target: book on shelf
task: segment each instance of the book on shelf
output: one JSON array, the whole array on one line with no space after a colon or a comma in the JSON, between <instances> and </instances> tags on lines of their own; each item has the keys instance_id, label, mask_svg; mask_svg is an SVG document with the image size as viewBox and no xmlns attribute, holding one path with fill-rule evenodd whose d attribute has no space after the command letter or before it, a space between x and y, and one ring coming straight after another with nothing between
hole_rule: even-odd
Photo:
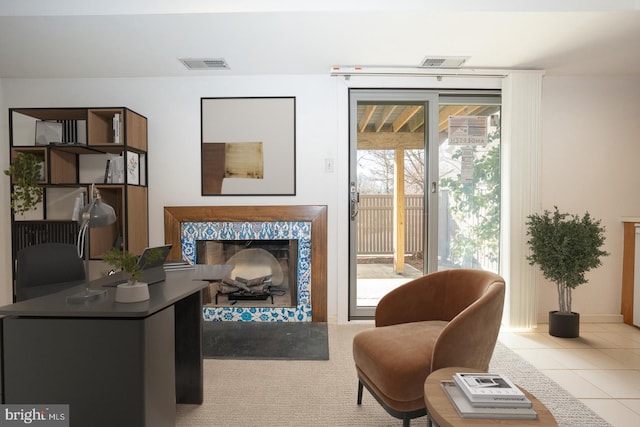
<instances>
[{"instance_id":1,"label":"book on shelf","mask_svg":"<svg viewBox=\"0 0 640 427\"><path fill-rule=\"evenodd\" d=\"M121 143L121 115L118 113L114 114L114 115L112 123L113 127L113 142L118 144Z\"/></svg>"},{"instance_id":2,"label":"book on shelf","mask_svg":"<svg viewBox=\"0 0 640 427\"><path fill-rule=\"evenodd\" d=\"M107 158L106 163L104 178L104 183L111 183L112 175L111 177L110 170L110 164L111 160Z\"/></svg>"},{"instance_id":3,"label":"book on shelf","mask_svg":"<svg viewBox=\"0 0 640 427\"><path fill-rule=\"evenodd\" d=\"M480 406L482 407L473 406L461 390L459 386L453 381L442 381L441 385L445 393L451 401L453 406L462 418L507 419L512 419L533 420L539 418L537 413L532 407L510 407Z\"/></svg>"},{"instance_id":4,"label":"book on shelf","mask_svg":"<svg viewBox=\"0 0 640 427\"><path fill-rule=\"evenodd\" d=\"M107 154L107 160L105 174L106 176L105 183L125 183L124 158L120 155L111 154Z\"/></svg>"},{"instance_id":5,"label":"book on shelf","mask_svg":"<svg viewBox=\"0 0 640 427\"><path fill-rule=\"evenodd\" d=\"M456 373L453 377L454 381L473 406L482 406L486 404L498 405L510 407L518 406L523 407L531 407L531 402L525 395L509 378L504 375L495 373Z\"/></svg>"}]
</instances>

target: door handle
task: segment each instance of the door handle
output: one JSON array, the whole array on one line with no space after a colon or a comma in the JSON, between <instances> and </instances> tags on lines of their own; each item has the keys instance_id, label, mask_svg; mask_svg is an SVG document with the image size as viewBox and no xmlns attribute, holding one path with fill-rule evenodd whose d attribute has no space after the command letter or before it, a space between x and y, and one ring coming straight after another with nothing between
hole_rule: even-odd
<instances>
[{"instance_id":1,"label":"door handle","mask_svg":"<svg viewBox=\"0 0 640 427\"><path fill-rule=\"evenodd\" d=\"M350 187L350 216L351 220L355 220L358 214L359 208L359 194L356 187L355 182L351 182Z\"/></svg>"}]
</instances>

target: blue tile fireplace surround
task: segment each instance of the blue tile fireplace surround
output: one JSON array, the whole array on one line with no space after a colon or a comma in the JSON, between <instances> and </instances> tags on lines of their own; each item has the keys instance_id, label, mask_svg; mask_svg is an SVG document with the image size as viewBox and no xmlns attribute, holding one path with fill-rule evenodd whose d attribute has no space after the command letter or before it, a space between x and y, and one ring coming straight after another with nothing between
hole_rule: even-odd
<instances>
[{"instance_id":1,"label":"blue tile fireplace surround","mask_svg":"<svg viewBox=\"0 0 640 427\"><path fill-rule=\"evenodd\" d=\"M297 280L296 302L290 307L271 307L267 305L258 304L254 307L248 306L204 306L203 311L204 321L294 322L326 322L326 206L213 206L211 207L165 207L165 241L173 245L170 259L184 259L196 264L197 243L203 241L226 241L297 240Z\"/></svg>"},{"instance_id":2,"label":"blue tile fireplace surround","mask_svg":"<svg viewBox=\"0 0 640 427\"><path fill-rule=\"evenodd\" d=\"M212 240L216 241L267 240L298 240L297 269L297 301L294 307L270 307L266 306L246 307L203 307L204 319L208 321L232 321L289 322L293 321L302 322L312 321L312 310L310 298L311 280L311 223L300 221L274 221L272 222L185 222L181 224L182 231L181 243L183 257L192 264L196 264L196 245L198 241Z\"/></svg>"}]
</instances>

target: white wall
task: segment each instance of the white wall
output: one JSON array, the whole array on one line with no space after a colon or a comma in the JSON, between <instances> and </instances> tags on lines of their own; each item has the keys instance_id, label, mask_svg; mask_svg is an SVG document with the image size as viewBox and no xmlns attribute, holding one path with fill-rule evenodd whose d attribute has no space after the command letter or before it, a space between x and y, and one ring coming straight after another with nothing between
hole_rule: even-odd
<instances>
[{"instance_id":1,"label":"white wall","mask_svg":"<svg viewBox=\"0 0 640 427\"><path fill-rule=\"evenodd\" d=\"M573 310L585 314L620 314L622 268L623 228L621 217L640 215L640 136L640 80L633 78L618 79L590 78L546 77L543 82L543 122L541 202L543 209L553 210L555 204L562 211L583 215L587 210L606 227L605 250L611 254L603 259L603 266L587 274L589 282L577 288L573 293ZM540 290L539 311L543 317L550 310L557 309L557 293L553 284L544 281Z\"/></svg>"},{"instance_id":2,"label":"white wall","mask_svg":"<svg viewBox=\"0 0 640 427\"><path fill-rule=\"evenodd\" d=\"M163 206L175 205L319 204L328 206L329 217L328 256L328 321L345 321L347 317L347 207L348 153L346 86L343 80L327 76L254 76L250 77L218 77L66 80L0 80L0 163L4 170L8 164L7 107L73 107L126 106L146 116L149 130L149 174L150 240L151 245L163 243ZM554 78L546 77L543 98L543 207L551 208L555 204L566 210L589 210L594 216L602 218L607 230L607 250L613 254L605 260L605 266L588 276L592 282L575 292L574 308L582 313L619 314L622 236L621 215L640 215L640 201L635 193L639 178L632 162L640 153L637 136L640 132L640 82L625 80ZM297 111L297 196L289 197L201 197L200 192L200 97L295 96ZM0 188L0 229L3 237L0 249L0 304L9 303L11 294L10 282L9 205L8 182L6 177ZM541 290L540 313L555 309L555 290L549 285ZM397 79L383 82L384 87L418 87L429 83ZM335 159L336 172L327 174L324 170L325 158ZM373 87L369 81L360 85Z\"/></svg>"}]
</instances>

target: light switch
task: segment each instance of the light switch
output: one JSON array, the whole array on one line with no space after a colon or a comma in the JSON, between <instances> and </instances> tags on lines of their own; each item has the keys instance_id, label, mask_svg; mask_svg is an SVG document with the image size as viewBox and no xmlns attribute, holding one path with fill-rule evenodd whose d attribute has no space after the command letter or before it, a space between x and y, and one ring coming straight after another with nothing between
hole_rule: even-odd
<instances>
[{"instance_id":1,"label":"light switch","mask_svg":"<svg viewBox=\"0 0 640 427\"><path fill-rule=\"evenodd\" d=\"M334 173L335 170L334 165L334 160L330 158L325 158L325 172L328 173Z\"/></svg>"}]
</instances>

